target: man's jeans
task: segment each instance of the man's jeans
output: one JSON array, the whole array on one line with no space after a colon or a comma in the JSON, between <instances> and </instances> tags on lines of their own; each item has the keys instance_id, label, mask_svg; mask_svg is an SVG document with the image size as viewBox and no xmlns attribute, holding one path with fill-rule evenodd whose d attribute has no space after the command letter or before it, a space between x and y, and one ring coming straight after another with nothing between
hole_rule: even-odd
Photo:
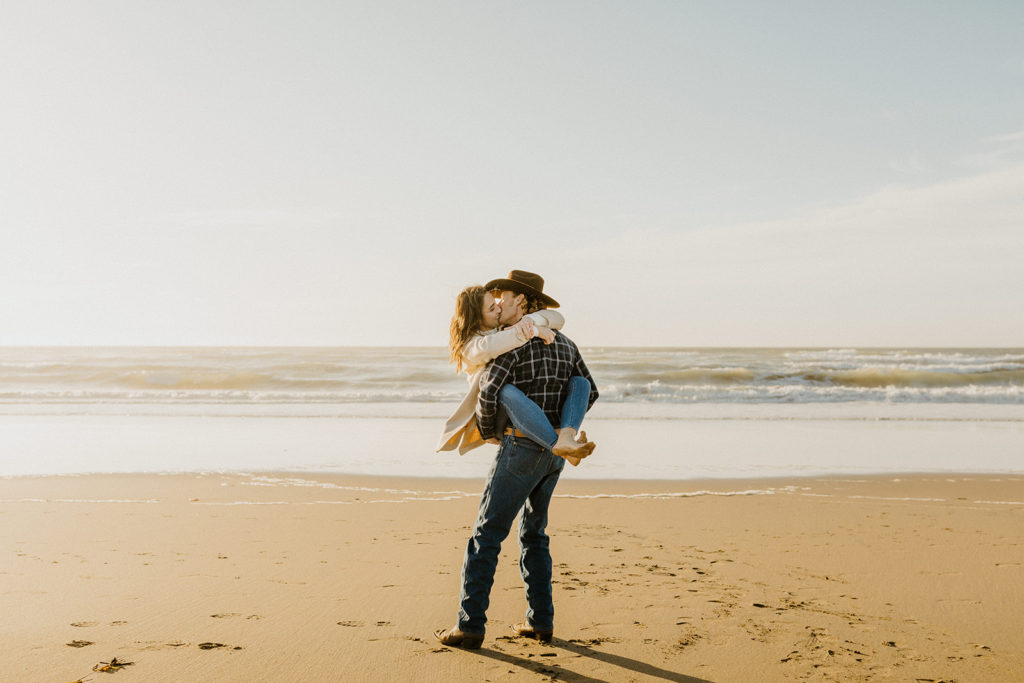
<instances>
[{"instance_id":1,"label":"man's jeans","mask_svg":"<svg viewBox=\"0 0 1024 683\"><path fill-rule=\"evenodd\" d=\"M481 634L485 633L486 613L502 541L506 538L518 512L522 509L519 530L521 574L525 583L528 606L527 622L537 630L553 630L554 611L551 586L552 564L546 530L549 503L565 461L547 449L526 438L505 435L489 473L472 536L468 543L463 565L458 628L466 633Z\"/></svg>"}]
</instances>

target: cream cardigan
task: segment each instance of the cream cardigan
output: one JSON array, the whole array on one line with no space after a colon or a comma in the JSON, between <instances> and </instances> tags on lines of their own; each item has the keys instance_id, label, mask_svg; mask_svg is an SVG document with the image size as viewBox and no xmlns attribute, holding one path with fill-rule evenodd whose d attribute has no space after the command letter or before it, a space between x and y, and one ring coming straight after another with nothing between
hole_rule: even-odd
<instances>
[{"instance_id":1,"label":"cream cardigan","mask_svg":"<svg viewBox=\"0 0 1024 683\"><path fill-rule=\"evenodd\" d=\"M435 452L459 449L460 456L484 443L476 424L475 412L479 391L479 380L487 364L499 355L524 345L529 339L522 336L517 328L511 327L501 331L491 331L479 334L470 339L463 349L463 371L468 375L469 391L456 410L447 420ZM556 311L545 309L524 316L532 319L535 325L560 330L564 324L564 317Z\"/></svg>"}]
</instances>

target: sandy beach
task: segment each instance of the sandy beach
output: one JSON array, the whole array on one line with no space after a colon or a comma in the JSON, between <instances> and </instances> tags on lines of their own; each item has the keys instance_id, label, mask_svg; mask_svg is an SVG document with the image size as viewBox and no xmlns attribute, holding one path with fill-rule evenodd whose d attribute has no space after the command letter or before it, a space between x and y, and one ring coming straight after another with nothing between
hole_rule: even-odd
<instances>
[{"instance_id":1,"label":"sandy beach","mask_svg":"<svg viewBox=\"0 0 1024 683\"><path fill-rule=\"evenodd\" d=\"M483 482L299 474L105 475L0 479L0 587L4 609L0 680L67 681L102 679L92 667L113 658L134 663L116 672L119 681L383 681L387 680L740 681L829 680L1016 681L1024 667L1024 476L935 475L767 480L560 482L550 524L555 570L556 636L551 646L513 637L508 626L522 618L525 608L515 540L506 541L496 579L484 648L476 652L441 647L430 632L454 623L461 557Z\"/></svg>"}]
</instances>

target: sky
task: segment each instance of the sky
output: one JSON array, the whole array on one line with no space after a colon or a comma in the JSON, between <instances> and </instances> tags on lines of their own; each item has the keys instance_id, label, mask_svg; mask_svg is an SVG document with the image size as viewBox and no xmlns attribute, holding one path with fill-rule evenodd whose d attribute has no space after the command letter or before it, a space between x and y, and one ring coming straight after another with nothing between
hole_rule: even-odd
<instances>
[{"instance_id":1,"label":"sky","mask_svg":"<svg viewBox=\"0 0 1024 683\"><path fill-rule=\"evenodd\" d=\"M572 0L463 1L16 0L4 4L0 35L0 306L0 345L445 345L455 296L462 289L522 269L540 273L566 318L565 332L582 346L1024 346L1024 6L1020 1L896 2Z\"/></svg>"}]
</instances>

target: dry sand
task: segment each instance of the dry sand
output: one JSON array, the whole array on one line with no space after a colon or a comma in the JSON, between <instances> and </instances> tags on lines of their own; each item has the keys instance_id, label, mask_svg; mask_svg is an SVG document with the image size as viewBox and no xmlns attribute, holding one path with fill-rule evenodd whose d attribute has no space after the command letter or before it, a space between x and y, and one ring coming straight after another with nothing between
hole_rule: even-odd
<instances>
[{"instance_id":1,"label":"dry sand","mask_svg":"<svg viewBox=\"0 0 1024 683\"><path fill-rule=\"evenodd\" d=\"M135 663L113 674L121 681L680 681L891 680L920 681L1024 681L1024 477L979 475L693 482L628 482L562 481L553 504L550 528L555 566L556 639L550 646L511 637L508 625L522 619L525 607L514 539L506 541L492 596L487 641L479 652L440 647L430 632L454 624L461 560L482 482L297 475L309 486L289 485L244 475L121 475L0 479L0 594L2 598L0 681L106 680L92 666L112 658ZM771 494L671 496L702 489L712 493L771 489ZM571 497L605 492L635 497Z\"/></svg>"}]
</instances>

